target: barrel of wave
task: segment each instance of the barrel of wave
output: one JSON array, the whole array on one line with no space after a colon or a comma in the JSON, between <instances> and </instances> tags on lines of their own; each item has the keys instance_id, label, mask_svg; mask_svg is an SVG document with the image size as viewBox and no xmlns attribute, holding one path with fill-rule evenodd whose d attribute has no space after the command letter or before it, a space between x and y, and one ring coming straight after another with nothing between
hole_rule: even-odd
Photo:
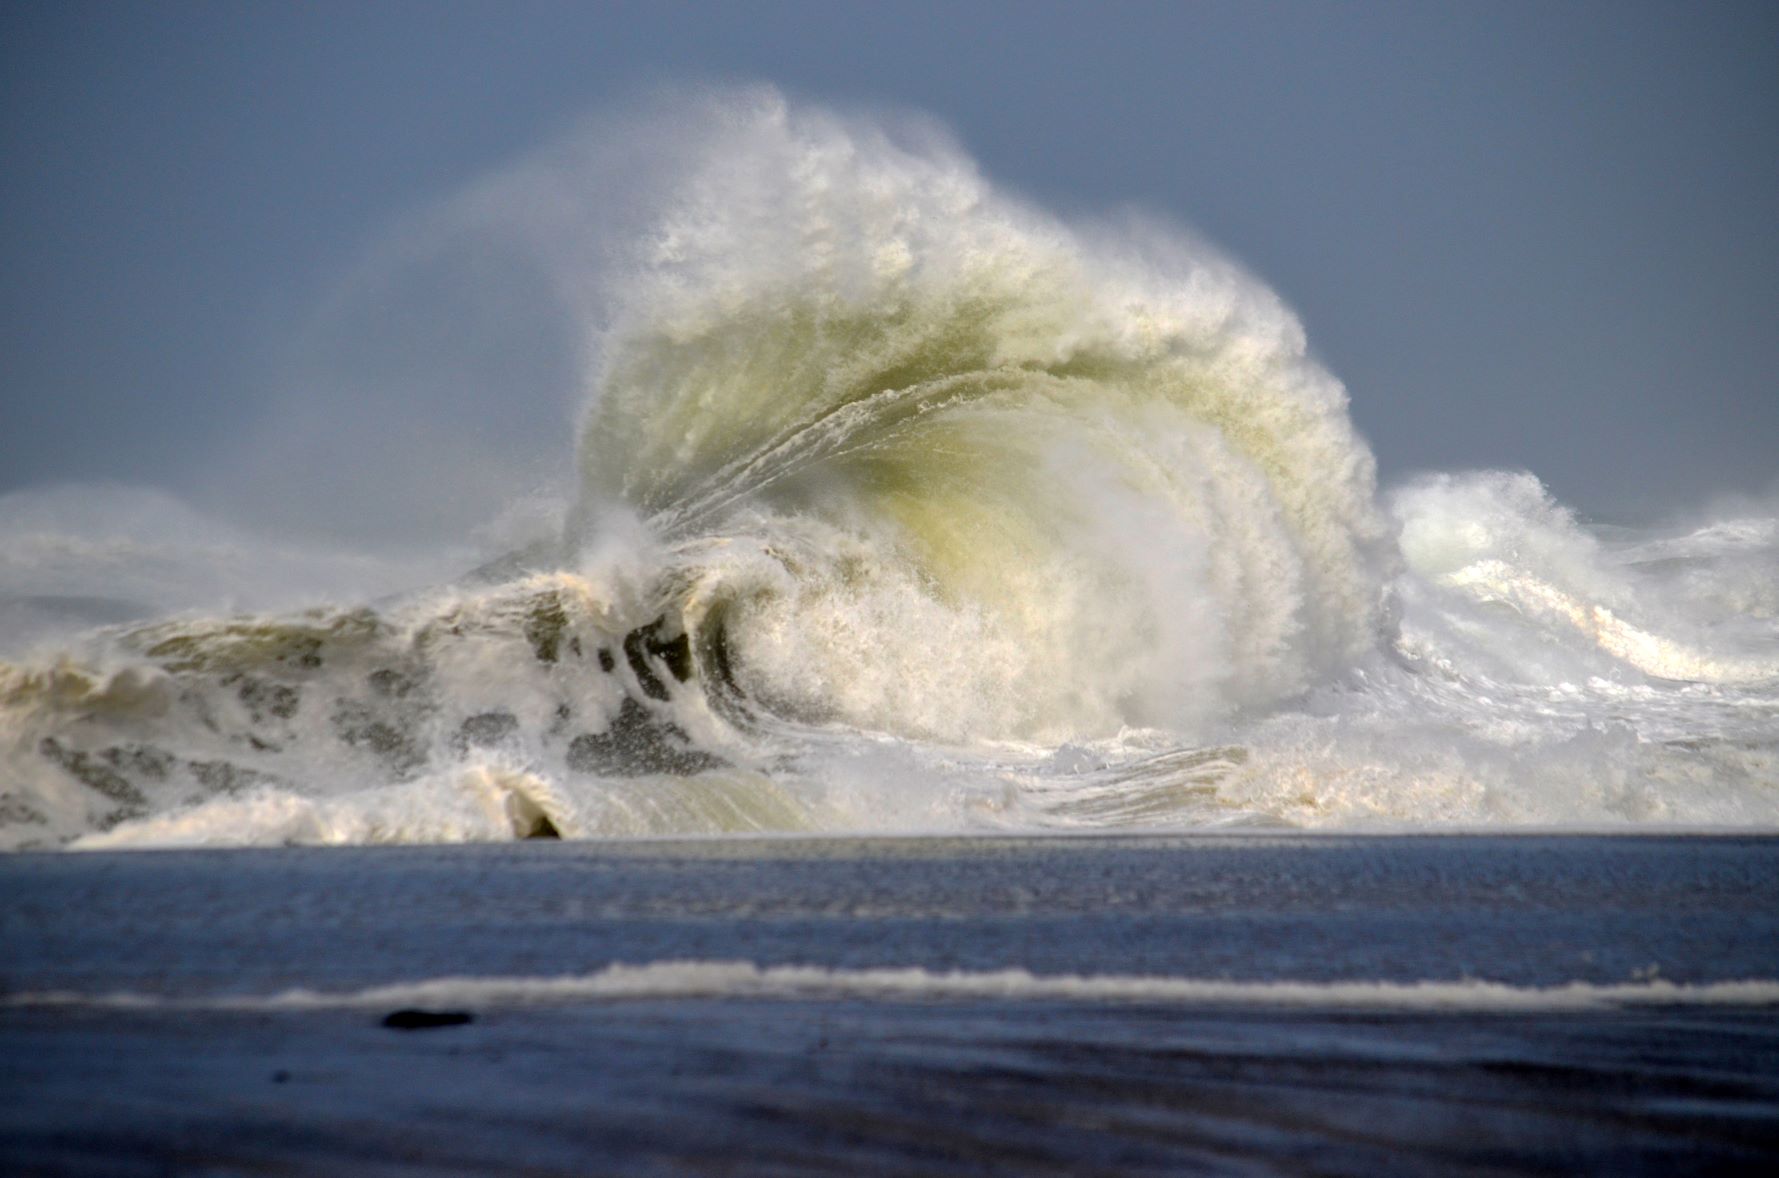
<instances>
[{"instance_id":1,"label":"barrel of wave","mask_svg":"<svg viewBox=\"0 0 1779 1178\"><path fill-rule=\"evenodd\" d=\"M1349 423L1340 385L1306 359L1300 327L1270 293L1206 251L1155 225L1073 228L993 192L956 148L930 137L911 144L868 122L791 109L771 99L710 114L728 130L688 163L626 279L582 435L583 521L621 502L668 540L721 537L764 561L741 572L728 618L739 684L788 711L915 736L1073 739L1136 724L1192 731L1293 696L1372 645L1384 546L1370 454Z\"/></svg>"}]
</instances>

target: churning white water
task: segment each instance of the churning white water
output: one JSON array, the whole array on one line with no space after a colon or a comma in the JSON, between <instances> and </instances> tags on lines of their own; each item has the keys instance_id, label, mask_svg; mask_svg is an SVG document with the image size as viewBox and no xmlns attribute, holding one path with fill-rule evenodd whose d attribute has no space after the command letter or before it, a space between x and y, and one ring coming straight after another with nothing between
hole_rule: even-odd
<instances>
[{"instance_id":1,"label":"churning white water","mask_svg":"<svg viewBox=\"0 0 1779 1178\"><path fill-rule=\"evenodd\" d=\"M1438 474L1378 496L1371 454L1348 420L1345 389L1307 356L1303 329L1272 293L1210 250L1154 223L1072 224L997 193L943 136L788 106L773 93L744 93L677 110L638 231L619 243L554 242L565 289L588 290L588 401L562 535L423 593L309 610L115 624L0 666L0 845L406 841L780 830L870 831L1222 825L1774 825L1779 811L1779 515L1772 503L1662 531L1590 531L1524 473ZM594 207L608 197L568 157L548 176L551 200Z\"/></svg>"}]
</instances>

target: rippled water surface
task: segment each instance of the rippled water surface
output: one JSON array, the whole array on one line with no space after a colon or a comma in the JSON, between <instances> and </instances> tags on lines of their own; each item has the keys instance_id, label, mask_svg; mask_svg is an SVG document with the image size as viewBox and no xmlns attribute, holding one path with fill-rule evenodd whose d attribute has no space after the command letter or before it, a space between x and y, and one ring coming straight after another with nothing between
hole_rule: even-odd
<instances>
[{"instance_id":1,"label":"rippled water surface","mask_svg":"<svg viewBox=\"0 0 1779 1178\"><path fill-rule=\"evenodd\" d=\"M704 842L15 856L0 862L5 997L0 1002L0 1061L12 1095L0 1110L0 1160L24 1172L491 1172L1090 1173L1579 1170L1614 1173L1762 1167L1779 1154L1779 842L1738 836L1288 837L1229 835L1178 839L721 840ZM469 1023L403 1032L382 1023L403 1008L471 1015Z\"/></svg>"}]
</instances>

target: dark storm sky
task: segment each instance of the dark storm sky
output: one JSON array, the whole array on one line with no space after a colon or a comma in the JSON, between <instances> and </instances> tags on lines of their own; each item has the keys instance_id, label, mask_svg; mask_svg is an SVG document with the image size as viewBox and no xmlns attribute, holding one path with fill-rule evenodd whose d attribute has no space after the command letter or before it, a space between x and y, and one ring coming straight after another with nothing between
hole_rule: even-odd
<instances>
[{"instance_id":1,"label":"dark storm sky","mask_svg":"<svg viewBox=\"0 0 1779 1178\"><path fill-rule=\"evenodd\" d=\"M1779 473L1779 13L1775 4L778 4L7 3L0 12L0 492L46 481L124 481L215 493L207 474L298 387L267 374L288 365L317 304L388 227L626 93L678 79L765 80L807 100L920 108L949 124L996 182L1064 212L1135 204L1186 223L1243 261L1300 312L1315 351L1346 383L1387 480L1418 468L1528 467L1582 512L1611 518L1770 485ZM568 398L551 394L492 428L529 445L570 447ZM550 364L511 346L508 385L562 379ZM436 414L473 430L488 407L457 397Z\"/></svg>"}]
</instances>

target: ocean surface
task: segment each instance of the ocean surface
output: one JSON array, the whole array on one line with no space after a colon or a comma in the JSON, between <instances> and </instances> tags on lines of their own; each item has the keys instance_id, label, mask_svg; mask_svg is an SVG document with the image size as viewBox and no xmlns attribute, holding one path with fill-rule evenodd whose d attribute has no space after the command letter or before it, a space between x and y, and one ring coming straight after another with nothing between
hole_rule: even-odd
<instances>
[{"instance_id":1,"label":"ocean surface","mask_svg":"<svg viewBox=\"0 0 1779 1178\"><path fill-rule=\"evenodd\" d=\"M0 1164L10 1173L1012 1174L1765 1172L1779 1149L1779 839L1723 836L1386 836L1232 834L1133 838L765 839L28 855L1 859ZM469 1017L452 1025L400 1030L383 1021L400 1010Z\"/></svg>"},{"instance_id":2,"label":"ocean surface","mask_svg":"<svg viewBox=\"0 0 1779 1178\"><path fill-rule=\"evenodd\" d=\"M1779 500L1743 497L1641 522L1583 519L1525 471L1433 471L1380 488L1372 455L1290 309L1235 262L1152 217L1060 217L995 189L946 135L919 120L840 115L740 90L685 100L602 141L573 141L474 191L457 210L523 209L527 251L574 318L585 383L566 487L513 487L514 506L473 545L414 558L270 536L133 488L37 488L0 497L0 852L6 1149L19 1168L153 1172L340 1169L723 1170L1105 1172L1207 1168L1376 1169L1399 1151L1433 1169L1737 1167L1773 1151L1774 833L1779 830ZM475 1022L403 1034L378 1023L393 1008L470 1011ZM473 470L427 470L440 497Z\"/></svg>"}]
</instances>

